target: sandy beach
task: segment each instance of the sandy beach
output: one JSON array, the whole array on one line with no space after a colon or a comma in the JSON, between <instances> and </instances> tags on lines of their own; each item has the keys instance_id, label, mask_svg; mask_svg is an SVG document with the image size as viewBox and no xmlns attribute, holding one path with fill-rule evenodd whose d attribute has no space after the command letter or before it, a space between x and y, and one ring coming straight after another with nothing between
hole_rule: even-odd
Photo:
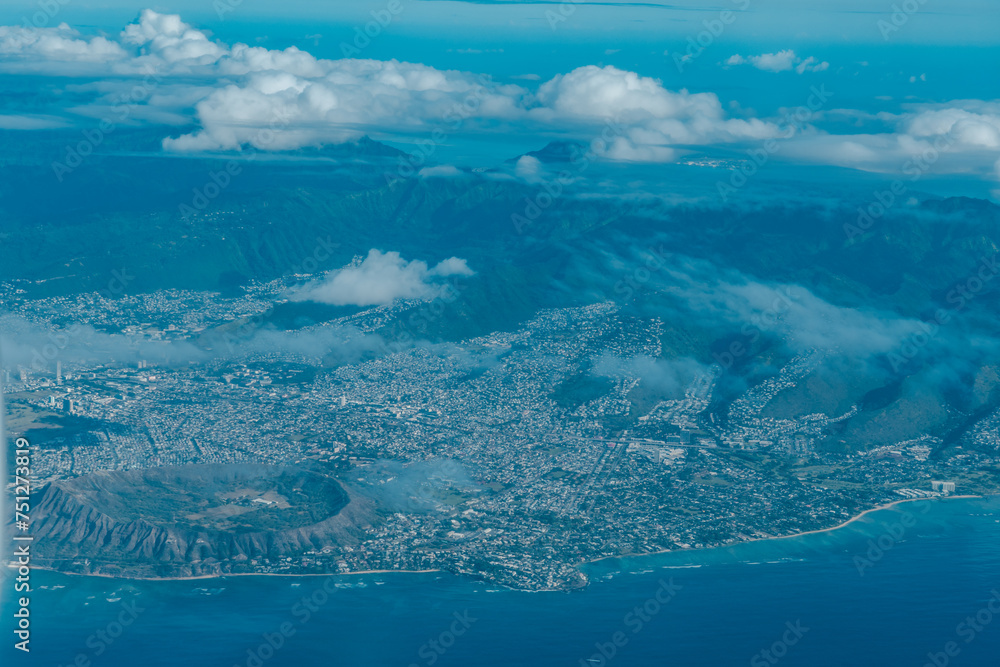
<instances>
[{"instance_id":1,"label":"sandy beach","mask_svg":"<svg viewBox=\"0 0 1000 667\"><path fill-rule=\"evenodd\" d=\"M717 546L686 549L671 549L652 552L633 553L602 557L587 562L588 565L610 559L640 557L682 552L693 552L730 547L764 541L778 540L801 537L807 535L832 532L844 528L870 514L910 502L927 501L934 502L952 499L976 499L985 497L978 495L957 495L953 496L922 498L908 498L883 504L866 510L835 526L785 535L780 535L754 538Z\"/></svg>"}]
</instances>

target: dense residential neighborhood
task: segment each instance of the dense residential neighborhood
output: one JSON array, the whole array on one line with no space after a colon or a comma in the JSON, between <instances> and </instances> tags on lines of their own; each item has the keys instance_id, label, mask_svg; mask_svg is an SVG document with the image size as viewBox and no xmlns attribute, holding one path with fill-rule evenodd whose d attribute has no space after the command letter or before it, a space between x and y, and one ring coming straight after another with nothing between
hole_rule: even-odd
<instances>
[{"instance_id":1,"label":"dense residential neighborhood","mask_svg":"<svg viewBox=\"0 0 1000 667\"><path fill-rule=\"evenodd\" d=\"M660 357L660 320L629 319L612 303L544 311L518 329L446 345L415 345L365 359L330 364L322 345L309 354L309 341L346 327L363 337L397 306L373 308L318 327L281 334L289 338L269 351L251 337L213 339L221 350L196 342L204 330L259 314L265 309L250 289L245 297L223 300L196 293L170 292L131 297L130 311L147 312L149 321L138 325L118 316L121 302L102 298L51 299L24 304L43 322L60 313L91 324L85 335L124 344L116 359L91 366L62 352L5 380L12 406L33 414L36 482L43 484L98 471L198 464L260 463L299 466L333 476L354 492L377 499L380 514L359 545L304 551L298 558L258 559L224 566L226 571L286 573L445 569L523 589L573 588L587 583L578 565L602 557L711 547L835 526L866 509L895 500L980 491L976 471L997 465L996 434L983 428L972 434L976 446L948 458L928 459L937 442L931 437L847 453L821 451L814 445L824 431L849 415L804 414L792 420L763 416L764 408L784 389L795 386L823 356L820 351L801 356L718 412L710 408L721 368L687 364L643 395L651 361ZM950 491L931 490L932 480L952 480ZM261 286L264 299L281 287Z\"/></svg>"}]
</instances>

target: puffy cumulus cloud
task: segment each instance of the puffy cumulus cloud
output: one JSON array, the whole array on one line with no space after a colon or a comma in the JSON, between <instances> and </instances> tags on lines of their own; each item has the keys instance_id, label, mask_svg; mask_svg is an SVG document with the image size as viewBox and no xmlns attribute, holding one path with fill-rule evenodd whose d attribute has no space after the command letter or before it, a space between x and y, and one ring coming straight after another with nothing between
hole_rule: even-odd
<instances>
[{"instance_id":1,"label":"puffy cumulus cloud","mask_svg":"<svg viewBox=\"0 0 1000 667\"><path fill-rule=\"evenodd\" d=\"M540 160L530 155L522 155L515 164L514 169L514 176L532 184L541 182L546 171L544 166Z\"/></svg>"},{"instance_id":2,"label":"puffy cumulus cloud","mask_svg":"<svg viewBox=\"0 0 1000 667\"><path fill-rule=\"evenodd\" d=\"M775 122L727 117L716 94L667 90L658 80L613 67L584 66L540 84L535 93L515 84L495 85L471 73L441 70L417 63L352 59L322 60L294 47L279 51L238 43L231 46L215 41L177 16L144 10L136 22L124 28L117 44L100 37L87 41L71 34L64 37L111 59L100 71L110 70L123 77L117 86L127 86L127 76L156 75L156 90L136 108L133 118L178 120L177 113L193 108L198 131L164 140L165 150L193 152L242 149L283 150L350 141L368 133L419 132L460 124L468 132L484 127L543 133L558 129L590 142L596 156L617 160L652 162L676 161L688 146L762 140L783 135ZM524 160L517 168L520 177L531 182L538 166Z\"/></svg>"},{"instance_id":3,"label":"puffy cumulus cloud","mask_svg":"<svg viewBox=\"0 0 1000 667\"><path fill-rule=\"evenodd\" d=\"M729 66L750 65L758 69L769 72L779 72L795 70L799 75L808 72L817 72L827 70L830 64L826 61L821 62L816 58L812 56L802 59L793 50L789 49L777 52L745 57L736 53L724 62Z\"/></svg>"},{"instance_id":4,"label":"puffy cumulus cloud","mask_svg":"<svg viewBox=\"0 0 1000 667\"><path fill-rule=\"evenodd\" d=\"M150 60L152 65L165 64L173 66L179 65L186 67L216 63L228 51L221 45L213 42L202 32L181 21L180 16L160 14L147 8L141 13L138 23L130 24L122 33L122 42L139 47L141 55L139 60Z\"/></svg>"},{"instance_id":5,"label":"puffy cumulus cloud","mask_svg":"<svg viewBox=\"0 0 1000 667\"><path fill-rule=\"evenodd\" d=\"M903 131L910 136L920 139L949 135L961 146L994 150L1000 149L1000 103L986 104L976 101L961 101L953 103L960 106L925 109L903 119Z\"/></svg>"},{"instance_id":6,"label":"puffy cumulus cloud","mask_svg":"<svg viewBox=\"0 0 1000 667\"><path fill-rule=\"evenodd\" d=\"M121 42L132 49L130 60L117 66L117 72L152 71L162 75L192 74L212 78L223 76L239 77L258 72L282 72L301 77L321 77L325 71L320 61L310 54L293 46L282 50L272 50L240 43L230 45L210 40L207 34L182 21L180 16L163 14L147 9L142 12L137 22L129 25L121 34Z\"/></svg>"},{"instance_id":7,"label":"puffy cumulus cloud","mask_svg":"<svg viewBox=\"0 0 1000 667\"><path fill-rule=\"evenodd\" d=\"M749 64L766 71L778 72L792 69L794 61L794 52L790 51L783 51L776 54L765 54L761 56L755 56L745 57L739 54L735 54L725 61L725 65L734 66Z\"/></svg>"},{"instance_id":8,"label":"puffy cumulus cloud","mask_svg":"<svg viewBox=\"0 0 1000 667\"><path fill-rule=\"evenodd\" d=\"M280 71L306 78L323 76L324 69L320 61L310 54L293 46L281 51L267 49L263 47L252 47L238 42L231 49L228 57L220 63L221 73L228 75L244 75L251 72Z\"/></svg>"},{"instance_id":9,"label":"puffy cumulus cloud","mask_svg":"<svg viewBox=\"0 0 1000 667\"><path fill-rule=\"evenodd\" d=\"M293 300L307 300L336 305L372 306L390 304L398 299L426 299L435 297L443 291L443 279L452 276L470 276L474 273L468 266L466 260L455 257L448 258L431 267L425 262L418 260L406 261L397 251L384 252L372 248L363 261L334 272L318 282L307 285L292 295Z\"/></svg>"},{"instance_id":10,"label":"puffy cumulus cloud","mask_svg":"<svg viewBox=\"0 0 1000 667\"><path fill-rule=\"evenodd\" d=\"M65 25L41 29L0 26L0 70L86 76L104 79L69 85L75 105L61 114L103 119L127 101L129 122L197 126L191 133L164 139L165 149L182 152L254 149L276 151L352 141L363 135L423 134L437 143L460 127L463 132L515 132L587 142L595 158L643 162L676 162L691 149L742 143L758 146L767 139L783 139L780 159L876 171L965 173L994 178L1000 127L998 103L969 100L907 108L900 114L869 114L869 123L884 123L884 133L831 135L822 131L823 113L807 113L807 121L790 126L780 120L728 114L716 94L666 89L660 80L610 66L583 66L528 88L512 84L497 85L473 73L439 69L418 63L356 59L324 60L294 47L278 50L221 42L174 16L146 10L115 39L82 35ZM801 58L791 49L755 56L732 56L727 64L754 66L766 71L819 71L829 66L813 57ZM515 165L514 176L531 183L545 176L544 167L524 158ZM2 123L27 129L49 123L12 116ZM447 175L445 171L426 171L423 176ZM922 156L920 165L910 163L915 155ZM90 93L91 102L75 102Z\"/></svg>"},{"instance_id":11,"label":"puffy cumulus cloud","mask_svg":"<svg viewBox=\"0 0 1000 667\"><path fill-rule=\"evenodd\" d=\"M901 175L916 180L928 173L964 173L994 178L993 168L1000 148L1000 103L975 100L957 100L948 103L911 106L901 114L880 116L888 125L885 132L868 134L842 135L816 134L790 143L786 154L797 160L847 167L869 171Z\"/></svg>"},{"instance_id":12,"label":"puffy cumulus cloud","mask_svg":"<svg viewBox=\"0 0 1000 667\"><path fill-rule=\"evenodd\" d=\"M512 118L518 116L517 101L525 92L514 85L487 90L474 75L453 71L443 71L421 64L387 61L343 59L335 61L315 61L322 74L312 78L280 69L252 72L239 83L230 84L214 91L196 106L197 117L203 127L199 132L164 141L165 148L178 151L232 149L246 145L265 150L280 150L327 143L339 143L359 138L374 127L383 130L414 130L444 124L468 105L474 109L476 118ZM257 60L281 64L283 55L267 59L257 53ZM307 61L295 58L295 68L306 69Z\"/></svg>"},{"instance_id":13,"label":"puffy cumulus cloud","mask_svg":"<svg viewBox=\"0 0 1000 667\"><path fill-rule=\"evenodd\" d=\"M114 41L103 36L85 37L64 23L54 28L26 28L0 25L0 68L9 71L32 71L54 74L153 74L164 76L187 73L215 76L223 69L222 60L235 61L226 67L236 71L248 71L255 61L249 47L241 44L239 50L211 40L206 34L183 22L179 15L164 15L148 9L143 11L137 21L127 26Z\"/></svg>"},{"instance_id":14,"label":"puffy cumulus cloud","mask_svg":"<svg viewBox=\"0 0 1000 667\"><path fill-rule=\"evenodd\" d=\"M674 93L665 89L658 80L611 66L599 67L591 65L580 67L564 75L558 75L541 85L537 97L547 111L570 117L621 117L625 120L647 117L688 117L692 112L713 113L718 102L712 94L689 94L685 91Z\"/></svg>"},{"instance_id":15,"label":"puffy cumulus cloud","mask_svg":"<svg viewBox=\"0 0 1000 667\"><path fill-rule=\"evenodd\" d=\"M641 161L673 161L678 155L677 146L748 140L760 140L781 136L781 132L776 124L759 120L727 119L717 95L710 93L690 93L686 90L670 91L657 80L613 67L583 66L563 75L558 75L541 86L536 96L541 106L530 111L533 117L549 122L586 122L605 121L607 125L604 154L613 159Z\"/></svg>"},{"instance_id":16,"label":"puffy cumulus cloud","mask_svg":"<svg viewBox=\"0 0 1000 667\"><path fill-rule=\"evenodd\" d=\"M188 74L216 79L219 75L243 75L256 71L282 70L302 75L315 75L319 73L316 58L293 47L280 52L238 43L231 46L209 39L207 34L182 21L179 15L162 14L147 9L121 32L116 41L103 36L85 37L65 24L52 28L25 28L14 26L0 26L0 71L30 71L52 74L106 74L127 75L154 74L158 77Z\"/></svg>"},{"instance_id":17,"label":"puffy cumulus cloud","mask_svg":"<svg viewBox=\"0 0 1000 667\"><path fill-rule=\"evenodd\" d=\"M162 106L171 110L194 107L201 131L165 141L165 148L180 151L234 149L247 145L270 151L353 140L372 130L424 131L432 126L452 128L456 122L472 125L481 120L513 119L524 115L528 91L516 85L495 85L472 73L441 70L421 64L357 59L322 60L294 47L278 51L241 44L227 45L182 21L180 16L146 10L122 31L117 42L99 36L87 40L67 26L41 30L0 27L0 69L26 69L53 74L80 73L116 75L115 87L127 91L131 85L127 78L152 77L157 92L142 100L142 107Z\"/></svg>"},{"instance_id":18,"label":"puffy cumulus cloud","mask_svg":"<svg viewBox=\"0 0 1000 667\"><path fill-rule=\"evenodd\" d=\"M237 43L230 45L209 39L207 34L182 21L180 16L161 14L147 9L142 12L137 22L129 25L121 34L121 43L132 49L129 60L116 66L117 73L151 71L164 76L188 74L213 79L224 77L240 77L259 72L283 72L294 76L308 78L321 76L326 72L321 61L294 46L281 50L274 50Z\"/></svg>"},{"instance_id":19,"label":"puffy cumulus cloud","mask_svg":"<svg viewBox=\"0 0 1000 667\"><path fill-rule=\"evenodd\" d=\"M456 275L469 276L474 275L474 272L469 268L466 260L456 257L452 257L439 262L430 272L431 275L444 277Z\"/></svg>"},{"instance_id":20,"label":"puffy cumulus cloud","mask_svg":"<svg viewBox=\"0 0 1000 667\"><path fill-rule=\"evenodd\" d=\"M55 28L29 28L13 26L0 26L0 68L7 71L27 71L47 73L75 72L95 63L105 64L125 59L128 55L121 45L102 36L86 38L64 23Z\"/></svg>"}]
</instances>

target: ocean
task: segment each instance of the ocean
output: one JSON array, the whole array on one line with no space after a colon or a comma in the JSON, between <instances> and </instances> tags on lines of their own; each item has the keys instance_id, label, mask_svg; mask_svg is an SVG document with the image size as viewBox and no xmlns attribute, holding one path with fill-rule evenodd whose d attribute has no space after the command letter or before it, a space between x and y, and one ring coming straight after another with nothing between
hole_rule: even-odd
<instances>
[{"instance_id":1,"label":"ocean","mask_svg":"<svg viewBox=\"0 0 1000 667\"><path fill-rule=\"evenodd\" d=\"M329 578L291 577L235 577L190 581L135 582L33 571L31 657L13 649L11 580L3 580L3 665L290 667L329 666L535 666L539 667L793 665L815 667L1000 666L1000 498L909 502L869 514L839 530L723 548L603 561L587 567L593 584L574 592L516 592L445 573L348 575Z\"/></svg>"}]
</instances>

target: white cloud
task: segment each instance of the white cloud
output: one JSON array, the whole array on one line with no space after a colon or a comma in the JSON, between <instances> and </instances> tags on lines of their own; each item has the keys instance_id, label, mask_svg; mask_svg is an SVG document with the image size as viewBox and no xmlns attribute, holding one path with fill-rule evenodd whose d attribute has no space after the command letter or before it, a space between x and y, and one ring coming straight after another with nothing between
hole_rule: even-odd
<instances>
[{"instance_id":1,"label":"white cloud","mask_svg":"<svg viewBox=\"0 0 1000 667\"><path fill-rule=\"evenodd\" d=\"M969 147L995 150L1000 148L1000 104L981 106L973 101L970 106L963 108L957 106L930 108L908 116L904 122L904 129L907 134L920 138L931 138L944 135L951 135L959 144ZM969 104L959 100L958 104Z\"/></svg>"},{"instance_id":2,"label":"white cloud","mask_svg":"<svg viewBox=\"0 0 1000 667\"><path fill-rule=\"evenodd\" d=\"M126 58L126 52L120 45L101 36L85 38L64 23L54 28L27 28L15 26L0 26L0 61L6 71L31 71L43 73L65 71L75 72L95 63L104 64Z\"/></svg>"},{"instance_id":3,"label":"white cloud","mask_svg":"<svg viewBox=\"0 0 1000 667\"><path fill-rule=\"evenodd\" d=\"M600 67L591 65L578 68L564 75L557 75L540 87L537 96L546 109L563 116L594 117L609 117L626 115L632 118L647 117L686 117L696 113L718 116L718 99L712 94L690 94L685 91L674 93L664 88L658 80L610 66Z\"/></svg>"},{"instance_id":4,"label":"white cloud","mask_svg":"<svg viewBox=\"0 0 1000 667\"><path fill-rule=\"evenodd\" d=\"M876 172L902 174L916 180L929 173L956 173L979 174L996 179L992 168L1000 146L1000 102L985 102L977 100L956 100L945 104L917 105L899 115L881 116L892 125L885 132L874 134L840 135L816 134L788 144L787 156L803 161L841 166Z\"/></svg>"},{"instance_id":5,"label":"white cloud","mask_svg":"<svg viewBox=\"0 0 1000 667\"><path fill-rule=\"evenodd\" d=\"M544 168L540 160L532 156L527 155L523 155L516 161L514 169L514 175L519 178L529 183L536 183L541 182Z\"/></svg>"},{"instance_id":6,"label":"white cloud","mask_svg":"<svg viewBox=\"0 0 1000 667\"><path fill-rule=\"evenodd\" d=\"M118 118L123 98L140 89L141 97L128 99L127 124L196 125L194 132L164 139L163 146L170 151L238 150L247 146L272 151L352 141L365 134L430 137L434 129L451 133L509 132L587 142L595 155L612 160L672 163L690 151L723 144L758 145L769 138L783 139L779 159L899 173L912 156L926 153L947 138L947 154L933 160L926 170L942 173L968 173L993 178L1000 139L1000 103L964 99L937 105L913 106L898 114L839 111L885 127L882 133L835 135L822 132L823 112L810 114L790 139L779 118L760 118L731 101L728 113L715 93L667 89L660 80L611 66L583 66L540 83L496 85L470 72L443 70L417 63L355 59L324 60L295 47L277 50L239 43L226 45L174 16L147 10L115 38L83 35L66 25L38 30L0 26L0 70L87 77L86 81L64 85L76 106L60 109L64 117ZM749 65L770 72L818 72L830 65L787 49L773 53L728 58L727 66ZM61 122L47 110L32 109L32 114L10 115L0 124L27 129ZM524 158L514 167L515 176L528 181L544 176L544 167ZM447 169L428 165L424 177L456 175Z\"/></svg>"},{"instance_id":7,"label":"white cloud","mask_svg":"<svg viewBox=\"0 0 1000 667\"><path fill-rule=\"evenodd\" d=\"M180 17L144 10L137 22L126 27L116 44L99 37L87 42L64 27L62 39L108 58L113 72L123 76L155 73L158 90L135 109L132 118L168 118L176 124L178 111L193 107L199 131L163 140L165 149L176 151L234 150L248 145L261 150L284 150L353 140L369 132L412 132L452 126L457 117L465 130L473 131L484 124L516 126L520 130L569 127L586 141L601 134L608 119L618 122L596 153L615 160L672 161L680 154L676 146L766 138L779 135L775 125L759 120L727 119L716 94L666 90L658 80L612 67L583 66L542 84L535 95L518 85L484 85L475 74L433 68L419 63L352 59L322 60L294 47L279 51L239 43L228 47L182 21ZM109 85L127 91L127 79ZM144 109L159 107L159 114ZM99 71L108 71L107 61Z\"/></svg>"},{"instance_id":8,"label":"white cloud","mask_svg":"<svg viewBox=\"0 0 1000 667\"><path fill-rule=\"evenodd\" d=\"M445 277L455 275L470 276L475 274L469 267L466 260L455 257L450 257L440 262L430 270L429 275Z\"/></svg>"},{"instance_id":9,"label":"white cloud","mask_svg":"<svg viewBox=\"0 0 1000 667\"><path fill-rule=\"evenodd\" d=\"M883 354L897 349L900 342L915 330L916 321L888 312L842 306L827 301L806 288L795 284L764 283L733 269L723 269L703 260L675 256L664 272L674 280L670 291L684 302L692 315L717 327L720 318L739 328L748 325L758 331L778 334L789 348L797 352L836 350L852 355Z\"/></svg>"},{"instance_id":10,"label":"white cloud","mask_svg":"<svg viewBox=\"0 0 1000 667\"><path fill-rule=\"evenodd\" d=\"M776 72L791 70L797 59L793 50L784 50L777 53L769 54L765 54L750 57L750 62L757 68L765 71Z\"/></svg>"},{"instance_id":11,"label":"white cloud","mask_svg":"<svg viewBox=\"0 0 1000 667\"><path fill-rule=\"evenodd\" d=\"M168 150L201 150L234 149L247 144L266 150L279 150L326 143L339 143L358 138L374 127L384 130L410 130L441 126L469 99L476 106L474 118L512 118L518 116L517 101L524 91L512 86L494 90L483 88L472 74L438 70L429 66L395 61L355 60L315 61L320 75L304 76L301 71L302 59L294 59L298 73L277 69L250 72L242 81L215 90L195 107L202 128L199 132L164 142ZM257 60L266 60L261 53Z\"/></svg>"},{"instance_id":12,"label":"white cloud","mask_svg":"<svg viewBox=\"0 0 1000 667\"><path fill-rule=\"evenodd\" d=\"M453 165L436 165L429 167L424 167L418 172L418 176L422 178L458 178L466 176L466 174Z\"/></svg>"},{"instance_id":13,"label":"white cloud","mask_svg":"<svg viewBox=\"0 0 1000 667\"><path fill-rule=\"evenodd\" d=\"M823 71L829 68L829 63L825 61L819 62L817 58L810 56L799 63L795 69L798 74L801 74L808 71L811 72L818 72Z\"/></svg>"},{"instance_id":14,"label":"white cloud","mask_svg":"<svg viewBox=\"0 0 1000 667\"><path fill-rule=\"evenodd\" d=\"M806 72L819 72L828 69L829 63L824 61L820 63L817 58L810 56L804 59L797 56L794 50L788 49L777 52L745 57L736 53L723 63L728 66L751 65L763 71L772 72L780 72L794 70L799 74Z\"/></svg>"},{"instance_id":15,"label":"white cloud","mask_svg":"<svg viewBox=\"0 0 1000 667\"><path fill-rule=\"evenodd\" d=\"M687 386L700 374L705 373L708 369L691 358L656 358L644 355L623 358L606 353L594 359L592 370L594 375L612 378L618 380L635 378L641 380L644 388L659 393L665 398L681 398Z\"/></svg>"},{"instance_id":16,"label":"white cloud","mask_svg":"<svg viewBox=\"0 0 1000 667\"><path fill-rule=\"evenodd\" d=\"M386 305L400 299L429 299L442 292L442 278L458 275L465 276L473 275L473 271L468 267L466 260L454 257L445 259L430 269L426 262L418 260L406 261L397 251L384 252L372 248L364 260L330 274L320 281L306 286L292 295L293 300L307 300L336 305L355 305L359 306Z\"/></svg>"},{"instance_id":17,"label":"white cloud","mask_svg":"<svg viewBox=\"0 0 1000 667\"><path fill-rule=\"evenodd\" d=\"M226 53L226 48L209 40L205 34L182 21L178 15L163 15L148 9L142 12L138 23L127 26L122 35L122 41L128 44L138 46L146 58L179 67L190 67L215 63Z\"/></svg>"},{"instance_id":18,"label":"white cloud","mask_svg":"<svg viewBox=\"0 0 1000 667\"><path fill-rule=\"evenodd\" d=\"M555 77L540 87L537 97L542 106L531 111L535 118L553 123L610 121L601 133L605 146L604 155L613 159L644 161L673 161L679 156L674 145L693 145L751 139L758 140L780 136L778 125L760 120L727 119L718 97L711 93L690 93L686 90L671 91L663 87L659 80L611 67L585 66Z\"/></svg>"}]
</instances>

